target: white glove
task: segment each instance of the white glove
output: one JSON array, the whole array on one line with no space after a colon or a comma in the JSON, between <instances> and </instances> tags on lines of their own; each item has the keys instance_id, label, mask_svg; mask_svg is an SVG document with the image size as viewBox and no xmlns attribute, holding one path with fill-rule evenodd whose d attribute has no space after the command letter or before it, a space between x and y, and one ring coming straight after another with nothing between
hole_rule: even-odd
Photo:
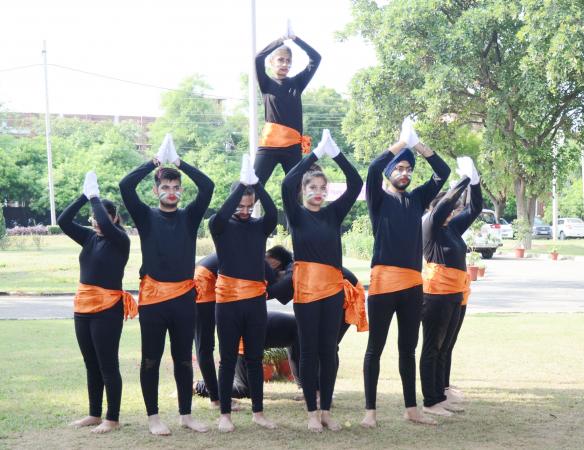
<instances>
[{"instance_id":1,"label":"white glove","mask_svg":"<svg viewBox=\"0 0 584 450\"><path fill-rule=\"evenodd\" d=\"M93 197L99 197L99 189L96 175L94 171L90 171L86 173L83 188L83 194L89 199Z\"/></svg>"},{"instance_id":2,"label":"white glove","mask_svg":"<svg viewBox=\"0 0 584 450\"><path fill-rule=\"evenodd\" d=\"M330 136L330 132L328 129L324 129L322 135L321 140L317 146L313 151L313 152L318 159L320 159L325 155L323 154L327 154L326 148L329 144L328 143L331 138Z\"/></svg>"},{"instance_id":3,"label":"white glove","mask_svg":"<svg viewBox=\"0 0 584 450\"><path fill-rule=\"evenodd\" d=\"M242 157L242 161L240 173L240 182L245 185L249 184L248 183L248 177L249 169L250 165L249 154L245 153Z\"/></svg>"},{"instance_id":4,"label":"white glove","mask_svg":"<svg viewBox=\"0 0 584 450\"><path fill-rule=\"evenodd\" d=\"M333 139L328 129L324 130L328 133L328 139L327 144L325 148L325 152L332 158L334 158L339 155L340 151L340 150L336 143Z\"/></svg>"},{"instance_id":5,"label":"white glove","mask_svg":"<svg viewBox=\"0 0 584 450\"><path fill-rule=\"evenodd\" d=\"M415 145L419 143L420 141L413 127L413 123L409 117L406 117L403 121L399 140L406 143L408 148L413 149Z\"/></svg>"},{"instance_id":6,"label":"white glove","mask_svg":"<svg viewBox=\"0 0 584 450\"><path fill-rule=\"evenodd\" d=\"M247 175L247 184L251 186L256 185L259 181L259 179L256 174L252 163L249 160L249 165Z\"/></svg>"},{"instance_id":7,"label":"white glove","mask_svg":"<svg viewBox=\"0 0 584 450\"><path fill-rule=\"evenodd\" d=\"M469 157L458 157L457 160L457 167L456 172L461 176L467 176L470 180L470 185L474 185L479 184L480 178L474 164L472 159Z\"/></svg>"},{"instance_id":8,"label":"white glove","mask_svg":"<svg viewBox=\"0 0 584 450\"><path fill-rule=\"evenodd\" d=\"M165 141L167 141L167 154L166 152L167 161L177 165L178 160L180 159L179 156L176 151L172 136L168 133L165 137Z\"/></svg>"},{"instance_id":9,"label":"white glove","mask_svg":"<svg viewBox=\"0 0 584 450\"><path fill-rule=\"evenodd\" d=\"M287 22L286 32L285 35L287 39L293 39L295 36L291 25L291 21L288 17Z\"/></svg>"},{"instance_id":10,"label":"white glove","mask_svg":"<svg viewBox=\"0 0 584 450\"><path fill-rule=\"evenodd\" d=\"M169 161L167 153L169 139L171 142L172 138L171 136L168 132L164 138L162 144L161 144L155 157L160 163L160 164L164 164Z\"/></svg>"}]
</instances>

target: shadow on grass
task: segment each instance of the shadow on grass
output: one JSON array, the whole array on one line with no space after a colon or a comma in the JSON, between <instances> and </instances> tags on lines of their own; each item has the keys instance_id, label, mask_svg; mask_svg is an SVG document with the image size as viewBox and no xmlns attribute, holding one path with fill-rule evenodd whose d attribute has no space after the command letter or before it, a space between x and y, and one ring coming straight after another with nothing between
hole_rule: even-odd
<instances>
[{"instance_id":1,"label":"shadow on grass","mask_svg":"<svg viewBox=\"0 0 584 450\"><path fill-rule=\"evenodd\" d=\"M466 412L447 419L439 418L439 426L432 427L409 424L402 419L403 407L401 394L380 394L378 398L379 426L373 430L365 430L359 426L363 411L363 393L355 391L337 391L332 414L345 426L338 434L326 431L320 435L308 434L305 430L304 403L292 400L296 390L292 384L275 383L266 386L265 413L279 424L279 429L271 431L261 429L251 423L251 413L248 401L242 401L246 410L233 414L237 430L232 434L221 434L214 429L218 412L210 409L205 402L197 400L194 405L195 415L212 425L212 430L205 434L192 433L177 426L175 413L167 408L160 413L172 429L173 436L157 438L148 434L145 417L134 409L129 415L122 404L122 430L108 435L94 436L86 429L70 429L63 425L42 430L27 430L21 433L11 434L0 439L0 446L11 448L158 448L162 447L183 448L251 448L259 446L264 448L414 448L459 449L473 448L502 449L528 448L535 449L584 448L584 435L582 410L584 390L578 389L515 389L493 388L470 389L467 393ZM75 417L62 417L63 424ZM27 421L25 412L20 420Z\"/></svg>"}]
</instances>

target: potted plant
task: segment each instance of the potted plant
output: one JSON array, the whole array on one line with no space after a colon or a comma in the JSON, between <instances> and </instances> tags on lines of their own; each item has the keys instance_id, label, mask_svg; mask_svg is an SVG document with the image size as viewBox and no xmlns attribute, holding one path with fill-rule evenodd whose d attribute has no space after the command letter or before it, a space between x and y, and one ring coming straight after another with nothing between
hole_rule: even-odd
<instances>
[{"instance_id":1,"label":"potted plant","mask_svg":"<svg viewBox=\"0 0 584 450\"><path fill-rule=\"evenodd\" d=\"M523 258L525 253L525 241L531 236L532 230L531 226L529 223L529 221L523 218L516 218L512 223L514 235L517 239L517 245L515 249L515 257L519 258Z\"/></svg>"},{"instance_id":2,"label":"potted plant","mask_svg":"<svg viewBox=\"0 0 584 450\"><path fill-rule=\"evenodd\" d=\"M274 360L273 349L264 350L263 363L263 371L264 381L267 382L272 380L275 371L275 367L273 362Z\"/></svg>"},{"instance_id":3,"label":"potted plant","mask_svg":"<svg viewBox=\"0 0 584 450\"><path fill-rule=\"evenodd\" d=\"M555 247L552 247L550 254L551 259L555 261L557 261L559 253L558 254L557 247L553 246Z\"/></svg>"},{"instance_id":4,"label":"potted plant","mask_svg":"<svg viewBox=\"0 0 584 450\"><path fill-rule=\"evenodd\" d=\"M481 255L478 252L472 251L467 254L467 273L470 275L471 281L476 281L478 276L478 264L481 259Z\"/></svg>"},{"instance_id":5,"label":"potted plant","mask_svg":"<svg viewBox=\"0 0 584 450\"><path fill-rule=\"evenodd\" d=\"M484 277L485 273L486 267L485 263L481 260L482 261L479 261L477 265L478 267L478 277Z\"/></svg>"}]
</instances>

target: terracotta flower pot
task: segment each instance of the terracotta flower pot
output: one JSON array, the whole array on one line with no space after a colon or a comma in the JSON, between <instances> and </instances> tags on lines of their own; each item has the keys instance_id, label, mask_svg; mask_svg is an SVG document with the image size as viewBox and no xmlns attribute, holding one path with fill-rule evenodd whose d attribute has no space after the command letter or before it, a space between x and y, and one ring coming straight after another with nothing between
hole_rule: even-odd
<instances>
[{"instance_id":1,"label":"terracotta flower pot","mask_svg":"<svg viewBox=\"0 0 584 450\"><path fill-rule=\"evenodd\" d=\"M478 276L478 272L479 268L476 266L468 266L467 269L467 273L470 275L471 281L476 281Z\"/></svg>"},{"instance_id":2,"label":"terracotta flower pot","mask_svg":"<svg viewBox=\"0 0 584 450\"><path fill-rule=\"evenodd\" d=\"M558 252L550 252L550 256L552 260L557 261L559 254Z\"/></svg>"},{"instance_id":3,"label":"terracotta flower pot","mask_svg":"<svg viewBox=\"0 0 584 450\"><path fill-rule=\"evenodd\" d=\"M515 251L515 257L518 258L523 258L525 253L525 249L521 248L516 248Z\"/></svg>"},{"instance_id":4,"label":"terracotta flower pot","mask_svg":"<svg viewBox=\"0 0 584 450\"><path fill-rule=\"evenodd\" d=\"M478 270L478 276L480 277L484 277L485 273L486 267L479 267Z\"/></svg>"},{"instance_id":5,"label":"terracotta flower pot","mask_svg":"<svg viewBox=\"0 0 584 450\"><path fill-rule=\"evenodd\" d=\"M288 359L283 359L285 360L281 360L278 364L277 370L280 376L284 377L288 379L292 376L292 374L290 366Z\"/></svg>"},{"instance_id":6,"label":"terracotta flower pot","mask_svg":"<svg viewBox=\"0 0 584 450\"><path fill-rule=\"evenodd\" d=\"M274 367L272 364L268 364L264 363L263 366L263 372L264 382L267 382L272 380L274 372Z\"/></svg>"}]
</instances>

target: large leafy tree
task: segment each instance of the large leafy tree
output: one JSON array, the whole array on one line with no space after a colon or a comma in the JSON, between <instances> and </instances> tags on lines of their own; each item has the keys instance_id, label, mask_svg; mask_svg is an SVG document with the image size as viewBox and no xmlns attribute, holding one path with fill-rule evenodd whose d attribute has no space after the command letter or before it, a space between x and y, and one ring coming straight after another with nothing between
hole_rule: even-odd
<instances>
[{"instance_id":1,"label":"large leafy tree","mask_svg":"<svg viewBox=\"0 0 584 450\"><path fill-rule=\"evenodd\" d=\"M344 126L358 156L368 158L396 137L395 131L404 115L412 113L419 117L421 136L441 148L454 141L458 128L467 127L482 134L478 160L488 192L502 200L508 193L509 177L516 197L518 217L533 221L535 199L543 192L549 191L554 160L552 150L560 131L569 136L579 131L584 103L584 31L581 0L475 0L463 1L441 0L414 0L407 2L392 2L380 8L374 0L353 0L353 21L345 33L359 33L373 44L377 52L379 65L361 71L353 79L351 109ZM559 148L556 161L560 169L576 156L569 149Z\"/></svg>"}]
</instances>

